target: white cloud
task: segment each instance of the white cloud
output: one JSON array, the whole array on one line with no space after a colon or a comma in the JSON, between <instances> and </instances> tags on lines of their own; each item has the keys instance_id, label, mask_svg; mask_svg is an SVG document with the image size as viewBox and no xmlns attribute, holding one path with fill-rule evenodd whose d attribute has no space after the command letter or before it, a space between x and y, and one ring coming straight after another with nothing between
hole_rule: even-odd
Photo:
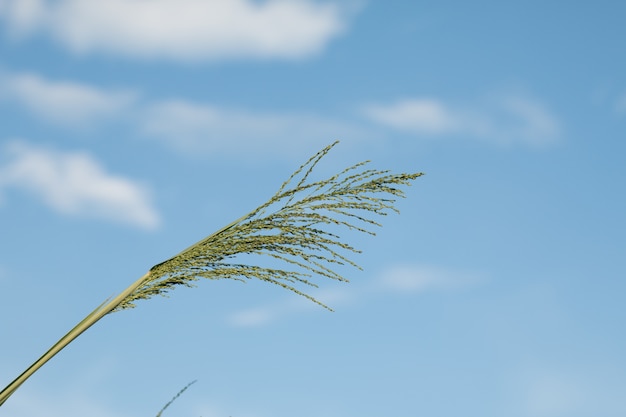
<instances>
[{"instance_id":1,"label":"white cloud","mask_svg":"<svg viewBox=\"0 0 626 417\"><path fill-rule=\"evenodd\" d=\"M62 399L41 394L33 395L21 395L15 394L2 407L4 412L13 417L29 417L36 416L59 417L82 417L86 416L95 417L129 417L127 413L113 412L110 407L101 404L94 400L84 398L83 396L66 396Z\"/></svg>"},{"instance_id":2,"label":"white cloud","mask_svg":"<svg viewBox=\"0 0 626 417\"><path fill-rule=\"evenodd\" d=\"M615 110L618 114L625 115L626 115L626 93L624 93L616 100L615 105Z\"/></svg>"},{"instance_id":3,"label":"white cloud","mask_svg":"<svg viewBox=\"0 0 626 417\"><path fill-rule=\"evenodd\" d=\"M520 395L520 408L530 417L565 417L575 415L601 415L622 416L626 411L626 403L623 396L624 388L623 380L615 379L613 372L605 372L612 367L581 367L571 366L563 367L550 364L524 363L525 367L520 373L512 388L515 389L515 395Z\"/></svg>"},{"instance_id":4,"label":"white cloud","mask_svg":"<svg viewBox=\"0 0 626 417\"><path fill-rule=\"evenodd\" d=\"M64 376L62 383L41 373L41 378L32 378L19 388L2 406L2 412L13 417L45 416L52 417L81 417L85 416L102 417L130 417L130 413L122 413L121 410L114 411L113 407L104 404L97 394L101 394L104 383L117 378L116 372L123 372L115 358L110 356L107 358L95 357L85 363L75 371L69 370ZM0 375L2 381L10 381L9 377L15 377L15 375Z\"/></svg>"},{"instance_id":5,"label":"white cloud","mask_svg":"<svg viewBox=\"0 0 626 417\"><path fill-rule=\"evenodd\" d=\"M379 277L378 287L389 291L406 293L421 292L432 290L452 290L474 285L480 282L484 279L480 274L476 273L429 265L407 264L401 264L399 265L394 265L384 270Z\"/></svg>"},{"instance_id":6,"label":"white cloud","mask_svg":"<svg viewBox=\"0 0 626 417\"><path fill-rule=\"evenodd\" d=\"M181 60L218 59L240 57L271 58L301 58L320 52L331 39L342 33L346 28L349 11L335 3L306 0L270 0L261 2L250 0L62 0L55 1L37 0L5 0L0 16L7 20L13 34L23 37L38 31L50 34L54 39L76 53L103 51L134 57L155 57Z\"/></svg>"},{"instance_id":7,"label":"white cloud","mask_svg":"<svg viewBox=\"0 0 626 417\"><path fill-rule=\"evenodd\" d=\"M499 127L497 118L492 123L492 134L495 138L500 137L508 142L522 142L536 146L541 146L545 144L551 144L558 138L560 131L559 123L543 104L538 101L532 99L516 96L504 97L500 102L505 116L510 117L510 123L503 122Z\"/></svg>"},{"instance_id":8,"label":"white cloud","mask_svg":"<svg viewBox=\"0 0 626 417\"><path fill-rule=\"evenodd\" d=\"M177 149L188 152L218 152L226 150L255 154L269 149L279 149L282 154L293 154L303 152L303 143L318 148L337 138L346 141L353 139L361 140L372 136L364 128L310 114L260 112L236 109L226 109L204 104L193 103L181 100L162 101L147 107L143 114L140 128L143 134L156 138Z\"/></svg>"},{"instance_id":9,"label":"white cloud","mask_svg":"<svg viewBox=\"0 0 626 417\"><path fill-rule=\"evenodd\" d=\"M106 90L92 85L68 81L50 80L35 74L13 74L0 70L0 99L24 107L41 120L72 128L82 128L96 126L103 121L123 121L146 137L160 141L171 148L191 154L199 153L236 152L243 155L253 155L270 150L293 157L315 151L336 139L341 139L344 144L373 138L375 133L358 124L346 122L310 113L277 111L273 112L236 108L226 108L205 103L196 103L183 100L166 100L150 102L141 99L141 94L127 89Z\"/></svg>"},{"instance_id":10,"label":"white cloud","mask_svg":"<svg viewBox=\"0 0 626 417\"><path fill-rule=\"evenodd\" d=\"M328 144L329 140L340 139L345 142L360 143L365 140L380 139L384 130L355 121L344 121L306 112L286 111L263 111L241 108L227 108L212 104L176 99L147 102L139 100L140 94L123 89L109 91L90 85L64 81L51 81L34 74L11 75L0 71L0 95L24 106L43 119L74 127L90 126L103 119L116 120L123 119L133 125L144 136L158 140L175 149L188 153L215 153L236 151L241 154L255 155L268 149L278 150L284 156L295 157ZM538 101L517 95L500 96L471 105L455 106L433 98L420 98L398 101L389 105L372 104L360 107L362 114L384 128L397 129L421 136L432 137L447 135L467 136L497 144L520 144L537 147L549 145L558 140L560 129L557 119Z\"/></svg>"},{"instance_id":11,"label":"white cloud","mask_svg":"<svg viewBox=\"0 0 626 417\"><path fill-rule=\"evenodd\" d=\"M66 153L35 147L22 142L14 142L7 145L4 150L9 155L9 162L0 167L0 188L14 187L26 190L43 200L45 204L62 213L90 217L104 218L110 220L128 223L148 229L157 227L159 223L159 216L151 205L149 193L146 187L134 181L107 173L96 160L86 153Z\"/></svg>"},{"instance_id":12,"label":"white cloud","mask_svg":"<svg viewBox=\"0 0 626 417\"><path fill-rule=\"evenodd\" d=\"M560 133L559 123L553 115L537 100L521 96L509 95L471 104L461 105L448 104L441 100L429 98L418 98L402 100L387 105L373 104L363 106L362 111L370 120L385 126L423 136L437 136L454 134L465 135L499 144L519 143L537 147L551 144L557 140Z\"/></svg>"},{"instance_id":13,"label":"white cloud","mask_svg":"<svg viewBox=\"0 0 626 417\"><path fill-rule=\"evenodd\" d=\"M334 309L338 309L357 302L376 297L388 297L390 293L415 294L430 291L455 291L474 286L484 282L485 278L484 274L435 266L415 264L396 264L385 269L374 279L360 285L356 283L340 284L331 288L318 289L309 292L314 298ZM280 301L249 309L241 310L230 315L227 319L228 324L239 327L252 327L268 325L278 320L307 312L326 312L323 308L305 298L290 294Z\"/></svg>"},{"instance_id":14,"label":"white cloud","mask_svg":"<svg viewBox=\"0 0 626 417\"><path fill-rule=\"evenodd\" d=\"M328 313L328 310L309 300L291 293L279 302L277 302L258 307L242 310L229 315L226 320L230 325L238 327L254 327L267 325L282 318L292 316L297 313L314 312ZM307 291L307 293L326 305L333 308L340 305L344 305L354 300L353 287L336 288L329 289L318 289L314 291Z\"/></svg>"},{"instance_id":15,"label":"white cloud","mask_svg":"<svg viewBox=\"0 0 626 417\"><path fill-rule=\"evenodd\" d=\"M440 134L456 130L458 127L458 115L453 114L450 110L439 101L432 99L415 99L399 101L391 105L374 105L366 106L364 110L365 114L375 121L390 126L394 128L429 134Z\"/></svg>"},{"instance_id":16,"label":"white cloud","mask_svg":"<svg viewBox=\"0 0 626 417\"><path fill-rule=\"evenodd\" d=\"M586 402L587 391L583 389L578 381L574 381L571 376L565 377L560 375L543 372L543 375L537 376L531 383L527 391L527 406L530 417L549 417L568 416L581 410L581 408Z\"/></svg>"},{"instance_id":17,"label":"white cloud","mask_svg":"<svg viewBox=\"0 0 626 417\"><path fill-rule=\"evenodd\" d=\"M0 2L0 19L4 16L9 20L9 29L12 35L17 36L22 36L34 30L41 24L45 14L45 4L39 0L29 0L17 1L5 0Z\"/></svg>"},{"instance_id":18,"label":"white cloud","mask_svg":"<svg viewBox=\"0 0 626 417\"><path fill-rule=\"evenodd\" d=\"M267 324L276 318L276 312L267 306L254 309L248 309L240 311L234 313L228 318L228 322L233 325L239 327L250 327L259 326Z\"/></svg>"},{"instance_id":19,"label":"white cloud","mask_svg":"<svg viewBox=\"0 0 626 417\"><path fill-rule=\"evenodd\" d=\"M120 115L123 111L127 110L135 98L135 94L128 91L107 91L84 84L64 81L50 81L33 74L20 74L12 75L5 73L0 73L0 97L4 96L19 103L38 116L46 120L63 125L78 126L87 126L101 119Z\"/></svg>"},{"instance_id":20,"label":"white cloud","mask_svg":"<svg viewBox=\"0 0 626 417\"><path fill-rule=\"evenodd\" d=\"M255 410L249 410L245 402L235 405L233 410L233 405L225 406L221 405L216 407L215 403L218 402L214 400L209 404L200 404L193 407L191 412L187 413L187 415L204 417L259 417L263 416Z\"/></svg>"}]
</instances>

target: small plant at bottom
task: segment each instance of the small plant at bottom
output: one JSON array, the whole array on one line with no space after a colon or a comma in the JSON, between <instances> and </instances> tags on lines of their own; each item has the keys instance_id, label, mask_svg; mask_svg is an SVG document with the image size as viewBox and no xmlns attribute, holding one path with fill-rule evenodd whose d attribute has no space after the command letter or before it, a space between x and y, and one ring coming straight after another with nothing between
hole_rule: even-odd
<instances>
[{"instance_id":1,"label":"small plant at bottom","mask_svg":"<svg viewBox=\"0 0 626 417\"><path fill-rule=\"evenodd\" d=\"M163 412L183 393L193 384L198 381L195 380L189 383L183 388L167 403L166 403L156 416L157 417L161 417Z\"/></svg>"}]
</instances>

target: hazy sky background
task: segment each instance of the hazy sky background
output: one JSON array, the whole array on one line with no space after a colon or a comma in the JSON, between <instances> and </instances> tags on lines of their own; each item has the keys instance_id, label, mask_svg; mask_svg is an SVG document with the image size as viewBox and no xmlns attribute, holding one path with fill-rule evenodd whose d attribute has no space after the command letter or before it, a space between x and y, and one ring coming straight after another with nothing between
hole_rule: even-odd
<instances>
[{"instance_id":1,"label":"hazy sky background","mask_svg":"<svg viewBox=\"0 0 626 417\"><path fill-rule=\"evenodd\" d=\"M616 417L626 415L626 189L626 3L622 1L436 1L0 0L0 386L7 384L94 307L135 280L151 267L263 203L310 156L336 139L341 141L315 170L319 178L369 158L373 168L423 173L397 204L402 213L385 217L376 237L343 233L344 239L364 252L352 258L365 269L341 268L350 284L318 279L320 289L312 293L336 310L333 314L280 288L255 282L206 281L139 304L137 309L107 316L44 367L0 409L0 417L153 417L188 381L198 381L165 412L163 417Z\"/></svg>"}]
</instances>

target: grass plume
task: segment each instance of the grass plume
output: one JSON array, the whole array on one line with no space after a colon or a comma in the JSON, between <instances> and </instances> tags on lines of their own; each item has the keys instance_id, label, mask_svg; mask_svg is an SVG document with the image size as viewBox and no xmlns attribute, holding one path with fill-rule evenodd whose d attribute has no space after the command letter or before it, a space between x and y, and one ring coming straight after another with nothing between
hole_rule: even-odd
<instances>
[{"instance_id":1,"label":"grass plume","mask_svg":"<svg viewBox=\"0 0 626 417\"><path fill-rule=\"evenodd\" d=\"M174 256L150 268L148 272L117 296L104 302L64 336L47 352L10 384L0 392L0 406L28 378L46 362L86 330L107 314L134 307L138 301L148 299L156 295L164 295L178 286L193 286L198 279L233 279L237 280L256 279L280 286L325 307L330 308L300 289L301 285L318 287L311 279L315 275L341 281L348 280L333 271L332 266L348 264L360 268L339 251L358 253L357 249L341 241L339 236L324 230L325 225L336 225L374 235L367 226L381 226L365 214L385 215L390 211L399 212L394 206L396 197L405 197L401 188L423 174L393 174L388 171L366 169L367 161L356 164L325 180L307 181L315 165L339 142L335 142L320 151L294 172L271 199L246 215L222 228ZM233 258L242 254L266 255L285 262L289 269L269 268L235 262Z\"/></svg>"}]
</instances>

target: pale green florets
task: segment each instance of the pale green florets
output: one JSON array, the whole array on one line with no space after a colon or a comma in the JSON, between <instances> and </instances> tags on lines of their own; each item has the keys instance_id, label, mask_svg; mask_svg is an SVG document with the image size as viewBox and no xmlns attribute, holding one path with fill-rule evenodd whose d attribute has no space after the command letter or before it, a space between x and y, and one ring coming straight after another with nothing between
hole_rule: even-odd
<instances>
[{"instance_id":1,"label":"pale green florets","mask_svg":"<svg viewBox=\"0 0 626 417\"><path fill-rule=\"evenodd\" d=\"M166 293L177 285L191 286L198 278L218 279L225 278L239 280L255 278L278 285L305 297L327 308L324 304L291 285L299 283L318 287L307 279L314 274L342 281L348 281L329 268L329 264L358 266L335 250L339 248L356 253L360 252L351 246L340 241L338 236L321 229L323 225L338 225L371 234L375 233L348 222L356 220L363 223L380 226L377 222L359 215L359 211L385 215L387 210L398 211L393 207L394 199L380 198L380 194L403 197L404 193L395 186L409 184L422 173L393 175L386 171L380 171L371 169L359 171L368 161L354 165L325 180L306 183L307 178L321 158L339 142L335 142L322 150L304 164L287 180L270 200L250 213L193 245L177 255L152 267L146 281L120 303L113 311L134 307L135 301ZM298 270L285 270L228 262L239 254L264 254L298 267ZM300 173L302 177L294 188L286 188ZM269 214L265 213L271 207L278 207ZM340 215L347 220L338 219L330 215Z\"/></svg>"}]
</instances>

